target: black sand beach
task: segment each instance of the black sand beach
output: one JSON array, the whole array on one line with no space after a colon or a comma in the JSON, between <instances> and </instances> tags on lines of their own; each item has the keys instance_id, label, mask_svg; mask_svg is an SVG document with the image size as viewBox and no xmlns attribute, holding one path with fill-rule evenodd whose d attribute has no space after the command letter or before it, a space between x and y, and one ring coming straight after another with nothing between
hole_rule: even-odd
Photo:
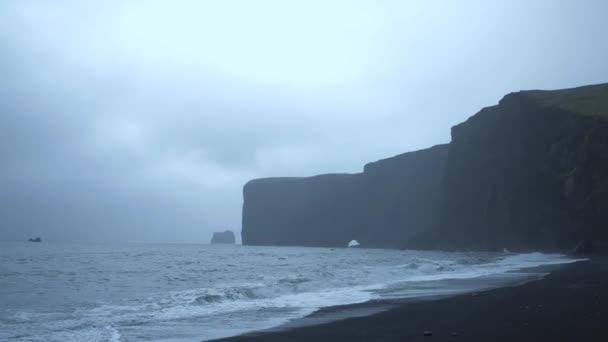
<instances>
[{"instance_id":1,"label":"black sand beach","mask_svg":"<svg viewBox=\"0 0 608 342\"><path fill-rule=\"evenodd\" d=\"M475 294L468 294L436 300L413 301L400 304L392 309L368 316L351 318L318 325L260 332L220 340L223 341L421 341L608 341L608 257L595 257L590 260L568 265L556 270L542 280L529 282L523 285L490 290Z\"/></svg>"}]
</instances>

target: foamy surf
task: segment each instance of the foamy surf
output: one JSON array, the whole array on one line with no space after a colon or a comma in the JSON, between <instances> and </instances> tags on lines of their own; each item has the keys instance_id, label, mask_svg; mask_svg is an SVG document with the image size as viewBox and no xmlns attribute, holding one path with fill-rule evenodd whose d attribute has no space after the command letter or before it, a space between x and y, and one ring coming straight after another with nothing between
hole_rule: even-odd
<instances>
[{"instance_id":1,"label":"foamy surf","mask_svg":"<svg viewBox=\"0 0 608 342\"><path fill-rule=\"evenodd\" d=\"M73 246L69 247L48 245L36 250L36 254L23 259L20 244L0 249L0 261L6 266L0 275L4 287L0 297L4 306L0 314L0 340L25 341L192 341L224 337L277 326L305 316L323 307L362 303L372 300L447 295L503 285L526 278L519 270L532 267L570 263L578 260L554 254L456 253L386 250L218 246L172 245L138 246Z\"/></svg>"}]
</instances>

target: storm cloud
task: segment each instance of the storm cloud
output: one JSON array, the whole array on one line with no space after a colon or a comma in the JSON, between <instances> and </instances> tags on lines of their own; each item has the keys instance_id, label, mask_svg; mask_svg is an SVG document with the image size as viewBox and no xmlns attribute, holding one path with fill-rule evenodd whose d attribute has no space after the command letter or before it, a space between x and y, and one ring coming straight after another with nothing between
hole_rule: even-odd
<instances>
[{"instance_id":1,"label":"storm cloud","mask_svg":"<svg viewBox=\"0 0 608 342\"><path fill-rule=\"evenodd\" d=\"M458 1L245 1L54 1L14 0L0 3L0 240L23 240L34 235L56 241L207 242L213 230L240 230L241 188L248 179L272 176L300 176L331 172L359 172L366 162L449 141L450 127L484 107L496 103L503 94L521 89L560 88L608 81L608 6L605 1Z\"/></svg>"}]
</instances>

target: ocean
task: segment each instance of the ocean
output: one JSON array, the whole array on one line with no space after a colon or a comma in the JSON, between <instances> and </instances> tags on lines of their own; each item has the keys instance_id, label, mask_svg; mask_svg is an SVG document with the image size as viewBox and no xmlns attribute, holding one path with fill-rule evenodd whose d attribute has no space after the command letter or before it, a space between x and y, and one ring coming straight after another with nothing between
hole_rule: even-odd
<instances>
[{"instance_id":1,"label":"ocean","mask_svg":"<svg viewBox=\"0 0 608 342\"><path fill-rule=\"evenodd\" d=\"M558 254L458 253L351 248L262 247L230 245L162 244L64 244L44 243L0 243L0 341L124 341L201 341L275 327L305 316L323 307L406 298L454 294L510 284L530 278L530 272L519 272L530 267L567 263L576 261Z\"/></svg>"}]
</instances>

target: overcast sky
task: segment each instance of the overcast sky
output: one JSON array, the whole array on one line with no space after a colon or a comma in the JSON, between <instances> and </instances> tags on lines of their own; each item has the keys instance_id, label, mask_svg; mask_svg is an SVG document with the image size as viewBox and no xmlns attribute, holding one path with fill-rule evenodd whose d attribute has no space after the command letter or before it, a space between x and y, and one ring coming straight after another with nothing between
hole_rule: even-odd
<instances>
[{"instance_id":1,"label":"overcast sky","mask_svg":"<svg viewBox=\"0 0 608 342\"><path fill-rule=\"evenodd\" d=\"M211 232L229 228L240 232L243 183L252 178L275 176L302 176L331 172L359 172L367 162L449 141L450 128L486 106L494 104L506 93L523 89L568 87L608 81L608 1L520 1L258 0L172 1L136 0L70 1L4 0L0 4L0 240L21 240L36 236L55 241L208 242Z\"/></svg>"}]
</instances>

